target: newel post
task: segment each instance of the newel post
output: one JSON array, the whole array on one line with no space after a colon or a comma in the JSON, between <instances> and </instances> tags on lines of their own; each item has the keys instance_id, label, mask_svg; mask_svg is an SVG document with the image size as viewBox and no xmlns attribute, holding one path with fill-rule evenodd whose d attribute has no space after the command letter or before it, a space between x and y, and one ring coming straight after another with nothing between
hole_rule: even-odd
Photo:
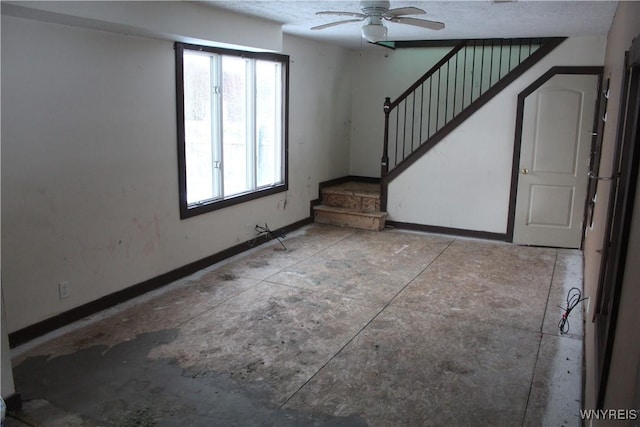
<instances>
[{"instance_id":1,"label":"newel post","mask_svg":"<svg viewBox=\"0 0 640 427\"><path fill-rule=\"evenodd\" d=\"M381 162L381 194L380 207L381 211L386 211L387 205L387 184L385 179L389 169L388 144L389 134L388 136L389 126L389 116L391 108L391 103L390 98L386 96L383 109L385 118L384 127L383 152Z\"/></svg>"}]
</instances>

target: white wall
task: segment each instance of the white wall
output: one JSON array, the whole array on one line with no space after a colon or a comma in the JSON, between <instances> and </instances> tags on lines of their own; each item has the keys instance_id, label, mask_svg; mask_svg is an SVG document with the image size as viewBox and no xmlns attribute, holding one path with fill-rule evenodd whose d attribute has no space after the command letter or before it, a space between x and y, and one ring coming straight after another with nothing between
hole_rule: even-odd
<instances>
[{"instance_id":1,"label":"white wall","mask_svg":"<svg viewBox=\"0 0 640 427\"><path fill-rule=\"evenodd\" d=\"M309 201L317 197L317 182L348 174L349 78L343 71L347 66L347 50L285 36L283 52L291 56L290 95L289 191L184 220L179 220L176 125L174 52L171 41L129 36L2 15L2 233L3 288L9 333L34 323L223 250L254 237L254 225L266 222L275 229L309 217ZM56 284L62 281L70 282L71 297L60 301ZM245 31L239 24L235 31Z\"/></svg>"},{"instance_id":2,"label":"white wall","mask_svg":"<svg viewBox=\"0 0 640 427\"><path fill-rule=\"evenodd\" d=\"M388 207L389 219L395 221L498 233L506 233L517 102L517 95L545 72L553 66L594 66L603 65L605 44L605 38L582 37L568 39L483 107L445 138L433 149L389 184Z\"/></svg>"},{"instance_id":3,"label":"white wall","mask_svg":"<svg viewBox=\"0 0 640 427\"><path fill-rule=\"evenodd\" d=\"M326 44L284 35L284 52L291 56L290 66L289 143L289 171L292 176L298 177L296 188L289 191L296 191L295 195L306 200L316 199L318 195L318 182L349 175L350 126L351 100L349 90L351 83L351 75L346 72L350 51ZM308 216L309 203L306 207Z\"/></svg>"},{"instance_id":4,"label":"white wall","mask_svg":"<svg viewBox=\"0 0 640 427\"><path fill-rule=\"evenodd\" d=\"M385 97L390 97L392 101L399 96L411 85L452 49L450 48L417 48L393 50L382 47L371 48L353 53L350 64L353 82L351 92L352 96L350 170L351 175L379 177L383 143L384 118L383 107Z\"/></svg>"}]
</instances>

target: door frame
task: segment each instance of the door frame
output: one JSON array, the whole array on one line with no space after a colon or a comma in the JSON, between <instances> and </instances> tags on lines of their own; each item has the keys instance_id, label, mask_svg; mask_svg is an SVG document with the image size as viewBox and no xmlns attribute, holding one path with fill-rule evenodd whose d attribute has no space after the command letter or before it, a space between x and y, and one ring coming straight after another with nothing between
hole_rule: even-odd
<instances>
[{"instance_id":1,"label":"door frame","mask_svg":"<svg viewBox=\"0 0 640 427\"><path fill-rule=\"evenodd\" d=\"M598 96L595 107L596 116L600 108L602 85L602 79L604 67L600 66L556 66L551 68L544 74L521 92L518 96L516 118L510 192L507 224L506 241L513 242L515 222L516 203L520 161L525 99L541 86L557 74L594 75L598 77ZM603 137L596 134L598 123L594 120L593 134L591 146L591 152L601 145L596 143ZM587 221L583 219L582 232L581 249L584 241L584 229ZM588 200L584 200L584 218L587 212Z\"/></svg>"},{"instance_id":2,"label":"door frame","mask_svg":"<svg viewBox=\"0 0 640 427\"><path fill-rule=\"evenodd\" d=\"M593 320L595 324L596 395L596 409L603 409L606 395L610 367L616 330L618 313L625 270L630 228L634 212L634 205L640 165L640 148L636 145L640 134L640 35L633 40L631 48L625 55L625 63L619 110L619 119L615 144L612 187L610 192L597 292Z\"/></svg>"}]
</instances>

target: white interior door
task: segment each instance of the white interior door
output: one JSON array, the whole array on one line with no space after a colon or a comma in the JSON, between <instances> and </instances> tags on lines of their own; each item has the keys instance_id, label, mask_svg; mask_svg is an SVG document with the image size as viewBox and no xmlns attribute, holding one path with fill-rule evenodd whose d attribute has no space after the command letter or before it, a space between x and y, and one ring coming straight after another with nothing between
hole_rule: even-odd
<instances>
[{"instance_id":1,"label":"white interior door","mask_svg":"<svg viewBox=\"0 0 640 427\"><path fill-rule=\"evenodd\" d=\"M582 225L588 180L588 169L598 82L598 77L594 75L556 75L525 99L521 145L520 168L518 178L513 243L558 247L579 248L582 240Z\"/></svg>"}]
</instances>

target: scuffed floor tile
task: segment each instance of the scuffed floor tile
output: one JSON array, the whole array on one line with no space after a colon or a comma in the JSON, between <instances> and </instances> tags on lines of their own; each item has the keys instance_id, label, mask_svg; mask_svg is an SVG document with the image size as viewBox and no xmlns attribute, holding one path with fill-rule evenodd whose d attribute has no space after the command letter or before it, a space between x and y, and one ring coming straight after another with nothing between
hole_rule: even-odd
<instances>
[{"instance_id":1,"label":"scuffed floor tile","mask_svg":"<svg viewBox=\"0 0 640 427\"><path fill-rule=\"evenodd\" d=\"M408 283L444 251L453 240L435 236L419 236L410 233L394 232L375 233L362 231L320 252L315 256L268 278L269 282L310 289L336 292L354 298L378 302L388 302Z\"/></svg>"},{"instance_id":2,"label":"scuffed floor tile","mask_svg":"<svg viewBox=\"0 0 640 427\"><path fill-rule=\"evenodd\" d=\"M215 307L230 298L256 285L258 281L251 279L229 277L214 271L204 275L198 282L189 283L165 293L153 299L132 306L87 326L49 341L14 359L14 363L20 363L27 356L49 355L56 356L67 354L96 345L103 345L108 348L121 342L131 340L140 334L176 328L185 322L202 313Z\"/></svg>"},{"instance_id":3,"label":"scuffed floor tile","mask_svg":"<svg viewBox=\"0 0 640 427\"><path fill-rule=\"evenodd\" d=\"M555 255L554 250L520 247L497 243L469 241L456 241L431 265L426 269L393 300L392 305L411 309L451 315L456 319L466 318L481 322L487 322L539 332L542 324L554 267Z\"/></svg>"},{"instance_id":4,"label":"scuffed floor tile","mask_svg":"<svg viewBox=\"0 0 640 427\"><path fill-rule=\"evenodd\" d=\"M356 338L284 406L295 409L305 408L334 415L356 415L366 420L370 426L431 425L519 425L524 412L539 339L537 334L509 328L458 320L454 321L445 316L389 307L363 330Z\"/></svg>"},{"instance_id":5,"label":"scuffed floor tile","mask_svg":"<svg viewBox=\"0 0 640 427\"><path fill-rule=\"evenodd\" d=\"M322 250L352 235L354 230L333 227L317 224L313 225L287 236L282 240L284 247L275 241L256 249L248 256L244 256L222 266L217 270L222 274L226 274L235 277L242 277L262 280L281 271L286 268L292 266Z\"/></svg>"},{"instance_id":6,"label":"scuffed floor tile","mask_svg":"<svg viewBox=\"0 0 640 427\"><path fill-rule=\"evenodd\" d=\"M580 394L575 385L580 376L581 310L572 312L570 335L557 336L557 316L569 288L582 285L581 253L392 230L372 232L312 224L285 237L286 252L274 241L204 270L147 297L126 303L42 344L18 351L13 360L16 385L28 402L47 401L70 426L184 425L305 426L522 425L571 425ZM26 408L37 415L38 407Z\"/></svg>"},{"instance_id":7,"label":"scuffed floor tile","mask_svg":"<svg viewBox=\"0 0 640 427\"><path fill-rule=\"evenodd\" d=\"M542 338L537 362L532 384L531 394L524 421L525 426L553 425L558 426L578 426L582 424L579 412L582 407L580 399L582 386L581 374L582 366L582 341L565 336L561 337L545 334Z\"/></svg>"},{"instance_id":8,"label":"scuffed floor tile","mask_svg":"<svg viewBox=\"0 0 640 427\"><path fill-rule=\"evenodd\" d=\"M197 375L211 371L228 373L231 378L250 387L269 390L274 402L281 403L301 386L355 335L373 317L382 309L381 305L372 305L331 293L312 292L294 288L266 283L262 283L182 326L176 340L151 351L150 358L174 358L184 368Z\"/></svg>"}]
</instances>

